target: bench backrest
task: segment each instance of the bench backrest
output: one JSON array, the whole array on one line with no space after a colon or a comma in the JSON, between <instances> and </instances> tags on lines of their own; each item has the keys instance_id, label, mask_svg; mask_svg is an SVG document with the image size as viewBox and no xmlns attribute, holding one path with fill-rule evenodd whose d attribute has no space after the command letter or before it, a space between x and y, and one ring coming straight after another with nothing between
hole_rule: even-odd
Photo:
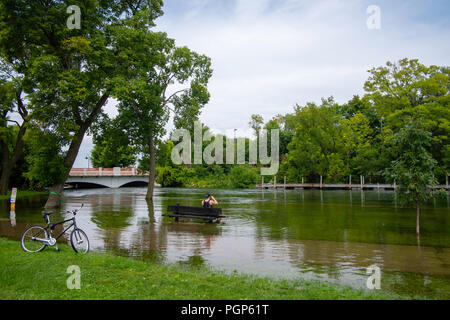
<instances>
[{"instance_id":1,"label":"bench backrest","mask_svg":"<svg viewBox=\"0 0 450 320\"><path fill-rule=\"evenodd\" d=\"M185 206L173 205L169 205L168 207L168 211L180 214L187 214L205 216L217 216L221 215L223 209L219 208L211 208L195 207Z\"/></svg>"}]
</instances>

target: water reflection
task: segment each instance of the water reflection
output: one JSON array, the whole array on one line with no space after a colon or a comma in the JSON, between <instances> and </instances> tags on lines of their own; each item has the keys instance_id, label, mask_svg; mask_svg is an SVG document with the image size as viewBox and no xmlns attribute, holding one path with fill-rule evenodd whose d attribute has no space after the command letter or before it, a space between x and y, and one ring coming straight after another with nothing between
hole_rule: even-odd
<instances>
[{"instance_id":1,"label":"water reflection","mask_svg":"<svg viewBox=\"0 0 450 320\"><path fill-rule=\"evenodd\" d=\"M450 237L449 232L450 216L446 199L423 209L421 246L417 246L417 239L415 235L415 213L413 209L396 208L393 193L378 190L373 192L363 191L286 190L280 191L248 190L243 191L221 190L210 190L220 202L227 219L223 224L210 224L193 221L176 222L161 216L169 205L178 203L188 205L199 205L204 195L204 190L157 188L154 201L147 202L145 198L146 189L132 188L128 189L114 189L76 190L65 193L62 211L79 208L83 202L85 206L77 216L77 224L88 233L93 250L110 252L121 255L163 263L177 263L198 266L206 265L218 269L276 277L299 278L329 281L364 289L367 278L366 268L374 263L382 268L382 288L402 293L430 294L439 297L450 298ZM43 222L40 210L46 199L16 203L16 225L12 226L8 206L0 202L0 235L18 239L25 228L29 225ZM65 214L51 216L54 221L65 218Z\"/></svg>"}]
</instances>

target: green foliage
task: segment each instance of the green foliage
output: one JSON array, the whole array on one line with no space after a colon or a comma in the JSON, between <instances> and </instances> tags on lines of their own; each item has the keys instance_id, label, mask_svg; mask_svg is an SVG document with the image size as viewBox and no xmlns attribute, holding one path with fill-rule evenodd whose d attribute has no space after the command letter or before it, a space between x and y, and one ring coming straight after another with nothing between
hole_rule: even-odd
<instances>
[{"instance_id":1,"label":"green foliage","mask_svg":"<svg viewBox=\"0 0 450 320\"><path fill-rule=\"evenodd\" d=\"M391 167L386 170L386 175L392 183L395 181L398 186L399 200L404 205L419 205L431 199L434 195L433 190L429 187L437 184L433 171L436 162L427 150L431 143L432 135L428 132L417 122L411 121L395 135L393 150L394 148L395 159L392 163Z\"/></svg>"},{"instance_id":2,"label":"green foliage","mask_svg":"<svg viewBox=\"0 0 450 320\"><path fill-rule=\"evenodd\" d=\"M437 162L432 171L436 178L445 181L445 174L449 172L450 148L449 67L425 66L414 60L404 59L396 63L388 62L385 67L375 68L369 71L370 75L364 87L367 93L364 97L355 96L345 104L339 105L331 99L323 100L321 105L310 103L295 108L294 113L282 117L286 133L291 135L292 139L288 146L288 152L280 168L280 174L287 176L288 181L299 182L303 176L309 182L318 182L320 174L329 182L346 182L349 174L356 176L363 175L374 181L383 182L383 172L397 156L392 148L395 135L411 120L418 122L431 134L430 144L425 148ZM267 127L275 127L274 121L269 121Z\"/></svg>"},{"instance_id":3,"label":"green foliage","mask_svg":"<svg viewBox=\"0 0 450 320\"><path fill-rule=\"evenodd\" d=\"M253 114L251 117L251 122L250 120L249 125L254 131L256 136L258 136L262 125L264 122L263 118L261 115L257 114Z\"/></svg>"},{"instance_id":4,"label":"green foliage","mask_svg":"<svg viewBox=\"0 0 450 320\"><path fill-rule=\"evenodd\" d=\"M89 0L75 3L80 6L82 14L82 26L79 30L67 28L67 3L63 1L34 1L8 0L0 2L0 56L8 65L9 69L21 79L21 88L32 106L33 119L37 120L39 127L58 135L58 145L54 154L49 150L36 152L41 155L46 154L50 157L48 168L53 170L48 178L41 173L46 164L37 156L31 161L31 171L27 173L31 181L43 186L54 180L53 190L60 192L65 179L76 158L81 143L85 134L96 120L107 100L119 92L135 73L137 59L132 59L138 55L141 62L146 62L154 57L144 55L137 49L137 44L142 43L138 30L150 33L149 29L154 26L154 20L162 14L162 0L145 0L134 3L126 1L107 0L101 1ZM69 147L62 159L58 156L60 148ZM58 202L54 196L48 206L56 206ZM65 168L65 175L59 172L60 168ZM61 164L54 162L59 158ZM61 180L54 181L58 176ZM43 181L37 181L39 176Z\"/></svg>"},{"instance_id":5,"label":"green foliage","mask_svg":"<svg viewBox=\"0 0 450 320\"><path fill-rule=\"evenodd\" d=\"M386 120L385 127L396 133L411 120L420 122L425 130L432 134L431 143L428 149L437 163L434 170L436 175L442 178L448 171L450 162L449 154L450 146L450 98L449 94L450 80L448 67L426 66L422 64L416 59L403 59L395 63L389 62L384 66L370 70L370 76L364 87L368 93L366 98L372 103L378 114Z\"/></svg>"},{"instance_id":6,"label":"green foliage","mask_svg":"<svg viewBox=\"0 0 450 320\"><path fill-rule=\"evenodd\" d=\"M157 177L156 182L160 184L163 187L183 187L188 177L188 170L183 166L176 166L174 167L167 166L163 167L157 167L156 169L157 173Z\"/></svg>"},{"instance_id":7,"label":"green foliage","mask_svg":"<svg viewBox=\"0 0 450 320\"><path fill-rule=\"evenodd\" d=\"M260 177L258 173L257 168L253 168L242 165L237 165L232 168L230 172L230 176L232 187L237 188L245 189L246 188L253 188L258 181Z\"/></svg>"},{"instance_id":8,"label":"green foliage","mask_svg":"<svg viewBox=\"0 0 450 320\"><path fill-rule=\"evenodd\" d=\"M99 133L94 134L94 142L95 144L91 154L92 163L94 168L102 167L107 168L120 167L125 168L133 166L136 161L136 150L132 145L128 134L121 129L115 122L110 120L106 117L102 122L100 126L102 128Z\"/></svg>"},{"instance_id":9,"label":"green foliage","mask_svg":"<svg viewBox=\"0 0 450 320\"><path fill-rule=\"evenodd\" d=\"M34 189L42 189L51 186L65 177L67 170L63 163L64 156L61 151L60 146L60 142L57 136L49 132L45 132L38 130L30 130L27 140L27 142L30 147L26 160L28 164L28 171L23 174L30 182L30 186Z\"/></svg>"},{"instance_id":10,"label":"green foliage","mask_svg":"<svg viewBox=\"0 0 450 320\"><path fill-rule=\"evenodd\" d=\"M95 145L92 151L91 158L93 167L97 168L100 167L109 168L118 167L127 168L132 166L136 163L136 158L134 149L130 146L122 146L114 142L114 138L106 138L100 143Z\"/></svg>"},{"instance_id":11,"label":"green foliage","mask_svg":"<svg viewBox=\"0 0 450 320\"><path fill-rule=\"evenodd\" d=\"M293 172L295 175L288 178L300 180L302 176L312 179L316 179L320 175L326 175L330 164L330 156L339 152L342 148L342 127L340 123L341 116L338 112L337 105L332 98L325 100L323 98L321 107L309 102L305 107L296 106L295 110L295 114L290 117L288 124L294 133L292 140L288 147L289 151L287 158L288 166L296 170L288 170L289 173Z\"/></svg>"}]
</instances>

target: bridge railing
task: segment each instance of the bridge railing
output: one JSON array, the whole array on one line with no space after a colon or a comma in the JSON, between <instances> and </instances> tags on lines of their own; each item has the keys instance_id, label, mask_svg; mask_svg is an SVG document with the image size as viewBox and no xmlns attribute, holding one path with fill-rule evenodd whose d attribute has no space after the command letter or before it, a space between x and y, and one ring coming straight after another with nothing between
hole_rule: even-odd
<instances>
[{"instance_id":1,"label":"bridge railing","mask_svg":"<svg viewBox=\"0 0 450 320\"><path fill-rule=\"evenodd\" d=\"M130 168L122 168L117 167L113 168L72 168L68 176L147 176L149 173L141 173L136 167Z\"/></svg>"}]
</instances>

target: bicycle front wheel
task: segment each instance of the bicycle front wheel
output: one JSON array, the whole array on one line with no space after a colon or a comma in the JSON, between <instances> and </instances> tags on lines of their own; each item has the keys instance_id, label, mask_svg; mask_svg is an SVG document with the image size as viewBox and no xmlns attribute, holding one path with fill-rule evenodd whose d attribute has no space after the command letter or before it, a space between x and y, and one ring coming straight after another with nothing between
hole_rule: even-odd
<instances>
[{"instance_id":1,"label":"bicycle front wheel","mask_svg":"<svg viewBox=\"0 0 450 320\"><path fill-rule=\"evenodd\" d=\"M32 253L42 251L47 246L47 242L49 238L47 230L40 226L35 225L30 227L26 229L22 235L21 240L21 246L24 251Z\"/></svg>"},{"instance_id":2,"label":"bicycle front wheel","mask_svg":"<svg viewBox=\"0 0 450 320\"><path fill-rule=\"evenodd\" d=\"M86 234L83 230L79 229L74 229L71 233L70 240L71 238L71 244L74 251L78 253L87 253L89 250L89 240Z\"/></svg>"}]
</instances>

